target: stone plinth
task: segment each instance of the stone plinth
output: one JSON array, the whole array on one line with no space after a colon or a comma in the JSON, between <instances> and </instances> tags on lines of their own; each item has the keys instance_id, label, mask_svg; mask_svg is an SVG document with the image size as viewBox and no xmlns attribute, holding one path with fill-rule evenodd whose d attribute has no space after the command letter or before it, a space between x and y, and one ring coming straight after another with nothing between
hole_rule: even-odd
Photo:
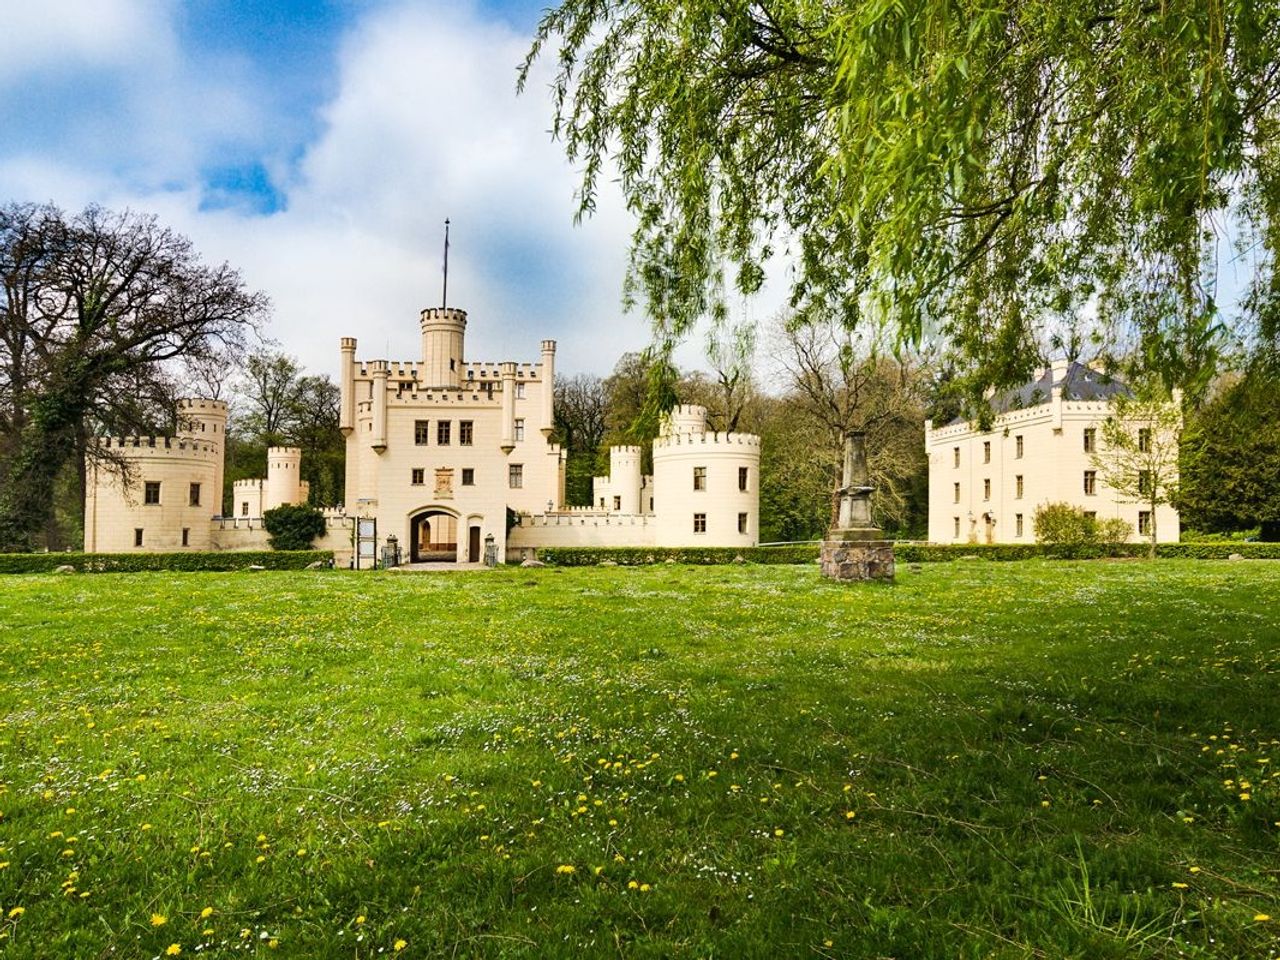
<instances>
[{"instance_id":1,"label":"stone plinth","mask_svg":"<svg viewBox=\"0 0 1280 960\"><path fill-rule=\"evenodd\" d=\"M893 546L891 541L879 539L842 539L834 538L823 541L820 552L820 568L823 576L840 581L893 580L895 573ZM832 531L832 537L839 537L839 531Z\"/></svg>"}]
</instances>

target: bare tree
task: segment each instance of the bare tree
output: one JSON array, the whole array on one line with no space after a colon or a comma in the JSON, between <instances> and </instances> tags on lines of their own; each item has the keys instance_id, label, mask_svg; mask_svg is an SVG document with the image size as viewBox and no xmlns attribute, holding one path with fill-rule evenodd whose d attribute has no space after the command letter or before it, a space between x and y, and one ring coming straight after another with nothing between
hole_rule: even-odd
<instances>
[{"instance_id":1,"label":"bare tree","mask_svg":"<svg viewBox=\"0 0 1280 960\"><path fill-rule=\"evenodd\" d=\"M831 522L835 520L838 503L839 468L844 434L854 430L867 432L870 475L877 490L875 506L878 516L895 521L904 520L909 496L909 480L920 471L923 461L923 376L911 359L880 355L876 343L832 320L802 324L778 323L774 357L788 393L793 419L807 417L815 426L802 431L815 442L808 459L820 465L826 476Z\"/></svg>"},{"instance_id":2,"label":"bare tree","mask_svg":"<svg viewBox=\"0 0 1280 960\"><path fill-rule=\"evenodd\" d=\"M93 206L70 219L54 208L11 205L0 210L0 326L5 330L0 369L0 401L4 408L0 444L0 549L31 549L49 522L58 475L84 459L91 429L115 429L130 415L141 382L156 386L172 380L172 365L184 359L242 347L247 333L266 314L266 297L245 290L239 274L227 265L205 266L187 239L160 226L154 218L126 212L118 215Z\"/></svg>"},{"instance_id":3,"label":"bare tree","mask_svg":"<svg viewBox=\"0 0 1280 960\"><path fill-rule=\"evenodd\" d=\"M594 454L602 442L606 431L608 408L608 395L602 378L589 374L577 374L571 377L557 376L554 388L554 418L565 448L573 452L589 452Z\"/></svg>"}]
</instances>

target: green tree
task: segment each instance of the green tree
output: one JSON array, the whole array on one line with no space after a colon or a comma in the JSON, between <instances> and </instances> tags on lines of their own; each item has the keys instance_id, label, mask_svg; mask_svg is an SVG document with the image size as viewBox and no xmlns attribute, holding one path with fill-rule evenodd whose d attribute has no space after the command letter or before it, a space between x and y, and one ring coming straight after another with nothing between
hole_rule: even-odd
<instances>
[{"instance_id":1,"label":"green tree","mask_svg":"<svg viewBox=\"0 0 1280 960\"><path fill-rule=\"evenodd\" d=\"M325 521L322 512L309 504L287 504L266 511L263 516L263 523L269 534L269 544L273 550L310 550L316 539L325 534Z\"/></svg>"},{"instance_id":2,"label":"green tree","mask_svg":"<svg viewBox=\"0 0 1280 960\"><path fill-rule=\"evenodd\" d=\"M1216 357L1219 324L1211 274L1220 223L1234 221L1257 254L1248 311L1273 328L1280 294L1274 263L1280 231L1280 2L1035 0L1021 3L952 0L565 0L544 15L518 82L524 87L538 58L553 50L553 133L583 171L578 216L592 213L601 179L616 176L636 217L627 298L643 297L666 347L704 316L723 323L732 289L748 295L760 289L771 256L789 260L791 305L802 315L889 324L908 342L939 328L973 372L966 391L976 399L982 385L1015 386L1037 362L1039 319L1074 313L1089 302L1139 365L1193 391L1204 384Z\"/></svg>"},{"instance_id":3,"label":"green tree","mask_svg":"<svg viewBox=\"0 0 1280 960\"><path fill-rule=\"evenodd\" d=\"M54 207L11 205L0 208L0 471L0 550L32 549L50 523L61 474L79 469L85 455L97 449L87 441L95 430L120 431L148 417L156 408L144 400L173 397L173 368L184 360L238 352L248 331L266 314L267 302L263 295L246 291L238 273L226 265L209 266L201 262L189 240L160 226L155 218L92 207L70 218Z\"/></svg>"},{"instance_id":4,"label":"green tree","mask_svg":"<svg viewBox=\"0 0 1280 960\"><path fill-rule=\"evenodd\" d=\"M1178 398L1139 395L1115 397L1112 402L1112 412L1102 424L1100 443L1090 458L1101 481L1115 491L1121 500L1146 506L1149 516L1147 532L1152 560L1156 557L1158 507L1176 501L1179 488L1179 448L1182 419Z\"/></svg>"},{"instance_id":5,"label":"green tree","mask_svg":"<svg viewBox=\"0 0 1280 960\"><path fill-rule=\"evenodd\" d=\"M1258 365L1211 402L1191 421L1184 435L1181 456L1181 481L1178 502L1184 524L1199 529L1222 532L1261 527L1263 540L1280 541L1280 382L1267 368Z\"/></svg>"}]
</instances>

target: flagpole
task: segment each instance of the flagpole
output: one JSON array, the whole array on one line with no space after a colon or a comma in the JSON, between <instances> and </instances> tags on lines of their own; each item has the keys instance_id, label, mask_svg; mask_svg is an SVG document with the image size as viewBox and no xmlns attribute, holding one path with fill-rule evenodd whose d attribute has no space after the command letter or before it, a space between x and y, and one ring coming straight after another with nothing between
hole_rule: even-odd
<instances>
[{"instance_id":1,"label":"flagpole","mask_svg":"<svg viewBox=\"0 0 1280 960\"><path fill-rule=\"evenodd\" d=\"M443 272L442 309L447 307L447 289L448 267L449 239L449 233L450 221L446 217L445 224L445 234L444 249Z\"/></svg>"}]
</instances>

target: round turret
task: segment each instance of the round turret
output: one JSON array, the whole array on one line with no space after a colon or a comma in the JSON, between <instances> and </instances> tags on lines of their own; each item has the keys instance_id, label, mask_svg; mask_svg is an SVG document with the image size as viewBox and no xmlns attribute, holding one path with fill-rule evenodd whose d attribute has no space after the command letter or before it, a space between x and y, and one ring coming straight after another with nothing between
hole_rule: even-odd
<instances>
[{"instance_id":1,"label":"round turret","mask_svg":"<svg viewBox=\"0 0 1280 960\"><path fill-rule=\"evenodd\" d=\"M706 433L706 408L698 405L678 405L670 410L663 420L660 432L660 436L668 436L680 434L700 435Z\"/></svg>"},{"instance_id":2,"label":"round turret","mask_svg":"<svg viewBox=\"0 0 1280 960\"><path fill-rule=\"evenodd\" d=\"M270 447L268 451L267 477L264 489L262 508L264 512L285 504L301 503L301 480L300 475L301 449L292 447Z\"/></svg>"},{"instance_id":3,"label":"round turret","mask_svg":"<svg viewBox=\"0 0 1280 960\"><path fill-rule=\"evenodd\" d=\"M637 446L612 446L610 450L610 470L609 487L613 496L619 499L615 512L634 514L640 512L641 474L641 448Z\"/></svg>"},{"instance_id":4,"label":"round turret","mask_svg":"<svg viewBox=\"0 0 1280 960\"><path fill-rule=\"evenodd\" d=\"M467 315L466 311L454 308L428 308L421 311L420 320L422 340L422 375L423 385L429 387L456 387L461 383L464 375L464 339Z\"/></svg>"}]
</instances>

